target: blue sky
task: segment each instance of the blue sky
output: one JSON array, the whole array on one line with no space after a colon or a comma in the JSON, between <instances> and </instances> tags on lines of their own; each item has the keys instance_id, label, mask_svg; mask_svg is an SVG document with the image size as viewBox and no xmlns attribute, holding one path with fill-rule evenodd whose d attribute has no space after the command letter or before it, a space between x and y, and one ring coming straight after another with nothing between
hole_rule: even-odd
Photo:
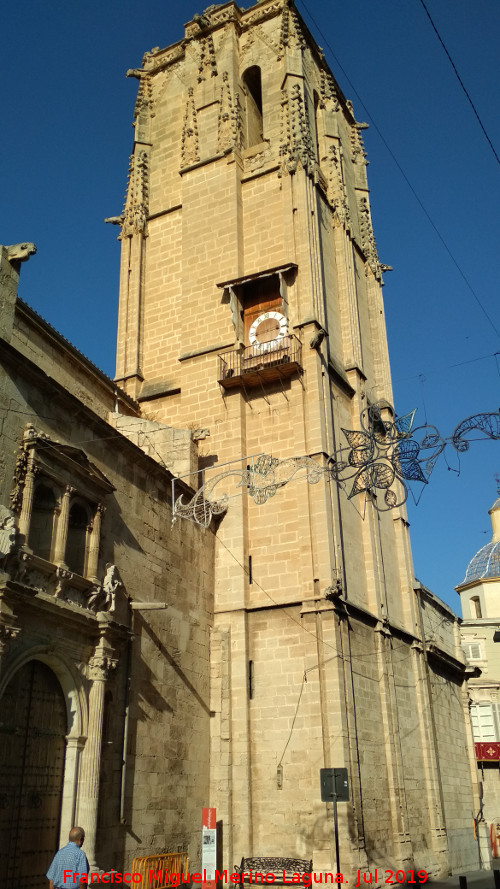
<instances>
[{"instance_id":1,"label":"blue sky","mask_svg":"<svg viewBox=\"0 0 500 889\"><path fill-rule=\"evenodd\" d=\"M500 341L464 279L464 275L498 330L500 326L498 275L500 168L418 0L296 0L346 96L352 100L357 118L373 124L364 132L375 234L381 260L395 269L386 275L384 294L396 409L400 415L417 406L417 422L431 422L447 437L462 419L477 412L499 410ZM34 240L39 252L22 269L20 295L110 376L114 373L119 251L115 227L104 225L103 218L121 213L132 140L131 120L138 82L124 77L126 69L139 66L144 51L182 39L184 23L208 4L185 0L91 0L85 3L26 0L21 10L11 3L3 11L4 54L0 65L2 88L3 210L0 221L0 244ZM416 576L458 611L459 601L453 588L463 577L469 558L490 539L489 509L496 495L495 472L500 473L500 442L477 440L462 457L448 449L449 468L441 457L417 508L408 503ZM500 155L499 79L500 7L496 0L425 0L494 146ZM414 189L439 232L440 238L410 189ZM409 188L390 152L411 182Z\"/></svg>"}]
</instances>

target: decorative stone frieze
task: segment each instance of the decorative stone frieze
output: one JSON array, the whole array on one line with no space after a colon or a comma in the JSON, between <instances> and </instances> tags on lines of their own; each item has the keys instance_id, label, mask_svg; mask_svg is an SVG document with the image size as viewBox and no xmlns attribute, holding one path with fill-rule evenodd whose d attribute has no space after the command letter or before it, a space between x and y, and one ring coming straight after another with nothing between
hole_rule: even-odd
<instances>
[{"instance_id":1,"label":"decorative stone frieze","mask_svg":"<svg viewBox=\"0 0 500 889\"><path fill-rule=\"evenodd\" d=\"M278 0L280 1L273 4L253 8L244 15L243 22L243 26L247 27L277 14L282 10L283 6L282 0Z\"/></svg>"},{"instance_id":2,"label":"decorative stone frieze","mask_svg":"<svg viewBox=\"0 0 500 889\"><path fill-rule=\"evenodd\" d=\"M185 49L183 43L179 43L160 52L158 47L154 48L143 55L142 63L146 72L151 73L156 72L170 66L174 63L179 61L184 57Z\"/></svg>"}]
</instances>

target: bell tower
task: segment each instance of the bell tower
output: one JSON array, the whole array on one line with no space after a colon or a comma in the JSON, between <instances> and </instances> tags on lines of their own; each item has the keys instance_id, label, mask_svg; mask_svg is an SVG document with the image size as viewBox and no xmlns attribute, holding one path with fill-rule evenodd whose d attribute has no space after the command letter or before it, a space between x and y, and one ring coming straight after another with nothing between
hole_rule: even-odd
<instances>
[{"instance_id":1,"label":"bell tower","mask_svg":"<svg viewBox=\"0 0 500 889\"><path fill-rule=\"evenodd\" d=\"M231 0L192 18L180 42L145 54L141 68L127 72L139 80L127 195L121 222L121 268L116 382L141 404L143 415L164 424L205 431L198 445L199 474L185 480L195 489L225 473L211 499L227 493L216 528L217 565L211 647L212 671L211 801L222 824L224 867L230 868L245 855L279 855L313 859L315 870L334 871L331 806L320 801L319 768L348 768L351 801L338 805L344 871L369 870L376 861L407 870L417 863L437 875L449 864L446 813L457 807L453 790L443 784L436 754L438 731L430 717L420 598L416 596L405 508L379 510L381 494L370 487L356 501L331 478L329 460L345 442L342 430L359 430L360 415L370 404L381 403L383 419L394 419L382 295L382 271L372 228L362 133L363 129L291 0L263 0L243 11ZM263 496L253 496L270 469L277 473ZM454 768L470 789L466 755ZM307 456L320 468L313 474L292 460Z\"/></svg>"}]
</instances>

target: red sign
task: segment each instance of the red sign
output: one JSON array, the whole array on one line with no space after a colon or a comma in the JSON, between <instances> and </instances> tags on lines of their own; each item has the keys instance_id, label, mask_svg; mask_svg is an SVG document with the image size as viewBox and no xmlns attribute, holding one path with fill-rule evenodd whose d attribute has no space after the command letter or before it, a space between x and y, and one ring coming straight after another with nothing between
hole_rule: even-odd
<instances>
[{"instance_id":1,"label":"red sign","mask_svg":"<svg viewBox=\"0 0 500 889\"><path fill-rule=\"evenodd\" d=\"M479 742L475 744L475 750L476 760L481 761L500 761L500 742Z\"/></svg>"},{"instance_id":2,"label":"red sign","mask_svg":"<svg viewBox=\"0 0 500 889\"><path fill-rule=\"evenodd\" d=\"M216 808L202 808L202 828L215 829L216 827Z\"/></svg>"}]
</instances>

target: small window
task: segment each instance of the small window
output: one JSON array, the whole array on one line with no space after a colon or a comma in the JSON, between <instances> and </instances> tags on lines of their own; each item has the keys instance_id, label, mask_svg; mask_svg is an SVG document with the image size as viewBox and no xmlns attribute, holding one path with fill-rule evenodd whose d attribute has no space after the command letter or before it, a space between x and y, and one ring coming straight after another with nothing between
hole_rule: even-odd
<instances>
[{"instance_id":1,"label":"small window","mask_svg":"<svg viewBox=\"0 0 500 889\"><path fill-rule=\"evenodd\" d=\"M482 612L480 600L479 596L475 596L470 599L471 607L471 616L478 618L482 618Z\"/></svg>"},{"instance_id":2,"label":"small window","mask_svg":"<svg viewBox=\"0 0 500 889\"><path fill-rule=\"evenodd\" d=\"M252 326L257 319L264 313L274 310L283 313L283 302L280 290L280 281L278 275L270 275L248 283L245 287L242 300L243 304L243 313L245 333L245 342L249 343L249 333Z\"/></svg>"},{"instance_id":3,"label":"small window","mask_svg":"<svg viewBox=\"0 0 500 889\"><path fill-rule=\"evenodd\" d=\"M489 702L472 704L470 711L474 742L478 742L497 741L500 737L498 723L498 706Z\"/></svg>"},{"instance_id":4,"label":"small window","mask_svg":"<svg viewBox=\"0 0 500 889\"><path fill-rule=\"evenodd\" d=\"M462 644L462 648L467 659L471 661L476 660L481 660L482 656L481 645L478 643L466 643Z\"/></svg>"},{"instance_id":5,"label":"small window","mask_svg":"<svg viewBox=\"0 0 500 889\"><path fill-rule=\"evenodd\" d=\"M77 501L72 504L69 512L68 531L66 549L66 562L70 570L80 575L84 575L86 562L87 540L89 521L89 516L86 507L81 503Z\"/></svg>"},{"instance_id":6,"label":"small window","mask_svg":"<svg viewBox=\"0 0 500 889\"><path fill-rule=\"evenodd\" d=\"M263 122L262 99L261 71L258 66L252 66L245 71L243 75L243 82L245 87L246 105L246 147L250 147L263 141Z\"/></svg>"},{"instance_id":7,"label":"small window","mask_svg":"<svg viewBox=\"0 0 500 889\"><path fill-rule=\"evenodd\" d=\"M34 553L44 559L50 561L52 548L56 503L56 498L53 489L42 482L35 488L29 533L28 544Z\"/></svg>"}]
</instances>

